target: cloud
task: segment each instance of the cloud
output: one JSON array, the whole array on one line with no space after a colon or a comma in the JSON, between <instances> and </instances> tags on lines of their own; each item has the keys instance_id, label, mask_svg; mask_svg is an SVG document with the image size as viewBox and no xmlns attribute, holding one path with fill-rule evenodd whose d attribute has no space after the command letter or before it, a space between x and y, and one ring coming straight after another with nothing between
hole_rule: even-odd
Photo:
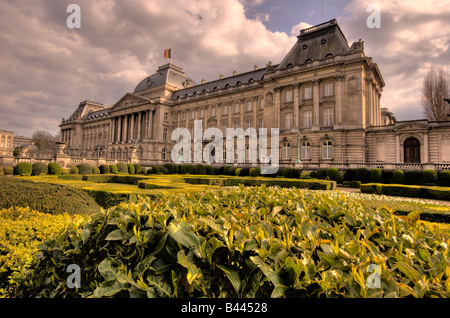
<instances>
[{"instance_id":1,"label":"cloud","mask_svg":"<svg viewBox=\"0 0 450 318\"><path fill-rule=\"evenodd\" d=\"M292 27L290 35L291 34L293 36L298 36L300 34L300 30L306 29L313 26L313 25L310 24L305 22L300 22L300 23Z\"/></svg>"},{"instance_id":2,"label":"cloud","mask_svg":"<svg viewBox=\"0 0 450 318\"><path fill-rule=\"evenodd\" d=\"M68 0L25 0L18 2L0 2L0 9L4 18L0 20L0 69L0 127L24 135L31 135L34 130L45 130L56 134L62 117L68 118L82 100L92 99L108 105L114 103L127 92L132 91L141 80L167 62L163 57L163 49L172 48L174 63L184 68L187 74L199 83L201 79L212 80L218 78L220 74L231 75L233 71L241 72L251 70L255 64L263 66L270 60L279 63L295 42L295 38L283 33L269 31L260 20L246 18L244 5L237 0L211 1L201 0L197 1L179 0L168 5L168 1L77 0L81 10L81 29L69 29L65 26L68 14L65 8L74 1ZM258 5L263 1L251 1L251 5Z\"/></svg>"},{"instance_id":3,"label":"cloud","mask_svg":"<svg viewBox=\"0 0 450 318\"><path fill-rule=\"evenodd\" d=\"M409 0L399 1L379 0L375 3L381 8L381 29L368 29L366 21L370 14L366 10L368 5L374 3L372 0L352 0L345 9L349 15L338 19L340 25L349 42L362 38L365 42L365 51L367 56L371 56L378 65L386 83L381 102L383 107L387 107L396 114L397 119L406 120L424 118L420 99L423 79L431 65L447 65L450 58L450 35L448 31L450 24L448 18L450 14L450 1L425 1Z\"/></svg>"}]
</instances>

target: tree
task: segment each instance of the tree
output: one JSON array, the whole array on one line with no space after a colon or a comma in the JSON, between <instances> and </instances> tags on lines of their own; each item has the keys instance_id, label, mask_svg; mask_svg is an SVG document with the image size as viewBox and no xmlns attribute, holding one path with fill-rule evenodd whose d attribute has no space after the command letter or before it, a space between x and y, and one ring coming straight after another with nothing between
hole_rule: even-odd
<instances>
[{"instance_id":1,"label":"tree","mask_svg":"<svg viewBox=\"0 0 450 318\"><path fill-rule=\"evenodd\" d=\"M35 131L32 135L32 139L36 147L40 150L55 150L56 148L56 143L59 139L46 131Z\"/></svg>"},{"instance_id":2,"label":"tree","mask_svg":"<svg viewBox=\"0 0 450 318\"><path fill-rule=\"evenodd\" d=\"M449 98L450 94L450 79L448 74L443 67L436 68L432 65L426 77L425 76L422 92L422 104L424 108L424 115L431 121L444 121L449 120L448 114L450 114L450 108L445 99Z\"/></svg>"}]
</instances>

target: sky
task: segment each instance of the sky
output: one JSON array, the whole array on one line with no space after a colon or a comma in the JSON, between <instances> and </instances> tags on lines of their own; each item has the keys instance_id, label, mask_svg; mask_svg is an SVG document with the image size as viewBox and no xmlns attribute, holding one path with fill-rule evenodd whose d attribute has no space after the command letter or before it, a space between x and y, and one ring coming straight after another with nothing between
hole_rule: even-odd
<instances>
[{"instance_id":1,"label":"sky","mask_svg":"<svg viewBox=\"0 0 450 318\"><path fill-rule=\"evenodd\" d=\"M148 75L155 73L159 66L167 63L163 55L164 49L172 48L173 63L183 68L188 76L197 81L218 79L220 75L231 76L233 71L244 72L252 70L255 65L263 67L270 61L277 65L295 44L299 30L336 18L350 45L359 39L364 40L366 56L370 56L379 67L386 84L382 92L381 105L392 111L398 120L424 119L420 98L423 80L431 65L449 67L450 55L450 0L324 0L323 4L316 0L68 0L0 0L0 130L14 131L16 135L31 136L34 131L44 130L57 135L61 119L70 117L82 100L93 100L110 106L128 92L133 92L137 84ZM68 28L66 22L71 13L66 8L73 3L79 5L81 12L81 28ZM380 8L381 28L368 28L366 21L371 14L366 8L374 3Z\"/></svg>"}]
</instances>

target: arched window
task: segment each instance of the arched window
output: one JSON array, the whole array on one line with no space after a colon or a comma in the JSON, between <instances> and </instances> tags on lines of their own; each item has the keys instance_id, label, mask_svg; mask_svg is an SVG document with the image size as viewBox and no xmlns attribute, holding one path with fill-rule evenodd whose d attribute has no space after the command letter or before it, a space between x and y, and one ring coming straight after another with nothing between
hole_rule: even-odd
<instances>
[{"instance_id":1,"label":"arched window","mask_svg":"<svg viewBox=\"0 0 450 318\"><path fill-rule=\"evenodd\" d=\"M114 147L111 151L111 159L116 159L116 153Z\"/></svg>"},{"instance_id":2,"label":"arched window","mask_svg":"<svg viewBox=\"0 0 450 318\"><path fill-rule=\"evenodd\" d=\"M122 159L122 150L119 148L117 151L117 158L118 160Z\"/></svg>"},{"instance_id":3,"label":"arched window","mask_svg":"<svg viewBox=\"0 0 450 318\"><path fill-rule=\"evenodd\" d=\"M309 141L303 141L301 145L301 159L310 159L310 151L311 145Z\"/></svg>"},{"instance_id":4,"label":"arched window","mask_svg":"<svg viewBox=\"0 0 450 318\"><path fill-rule=\"evenodd\" d=\"M333 157L333 146L332 141L328 140L324 140L322 143L322 159L332 159Z\"/></svg>"},{"instance_id":5,"label":"arched window","mask_svg":"<svg viewBox=\"0 0 450 318\"><path fill-rule=\"evenodd\" d=\"M290 149L290 143L287 142L283 144L282 153L282 158L286 160L286 159L290 159L291 158Z\"/></svg>"}]
</instances>

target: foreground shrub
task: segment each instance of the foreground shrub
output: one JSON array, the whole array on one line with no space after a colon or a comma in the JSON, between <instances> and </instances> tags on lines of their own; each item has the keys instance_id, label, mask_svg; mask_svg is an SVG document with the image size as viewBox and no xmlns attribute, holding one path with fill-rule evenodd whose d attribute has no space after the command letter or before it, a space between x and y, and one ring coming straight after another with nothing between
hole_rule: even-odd
<instances>
[{"instance_id":1,"label":"foreground shrub","mask_svg":"<svg viewBox=\"0 0 450 318\"><path fill-rule=\"evenodd\" d=\"M423 170L422 174L423 176L423 180L424 184L431 184L436 185L438 180L438 176L436 171L434 170Z\"/></svg>"},{"instance_id":2,"label":"foreground shrub","mask_svg":"<svg viewBox=\"0 0 450 318\"><path fill-rule=\"evenodd\" d=\"M422 180L423 179L422 172L421 170L406 170L408 171L404 171L404 179L403 183L405 184L412 185L419 185L423 183Z\"/></svg>"},{"instance_id":3,"label":"foreground shrub","mask_svg":"<svg viewBox=\"0 0 450 318\"><path fill-rule=\"evenodd\" d=\"M75 166L71 166L69 172L71 174L75 175L79 174L79 169Z\"/></svg>"},{"instance_id":4,"label":"foreground shrub","mask_svg":"<svg viewBox=\"0 0 450 318\"><path fill-rule=\"evenodd\" d=\"M448 282L449 247L443 234L437 236L422 224L415 223L415 216L399 218L388 210L368 208L341 195L331 200L327 194L292 189L268 188L264 187L225 189L194 194L167 194L160 197L117 206L103 213L92 216L90 221L84 224L72 224L60 235L39 245L39 256L31 265L26 277L18 282L16 297L228 297L262 298L278 297L449 297ZM81 288L67 289L66 270L71 263L82 267ZM379 288L372 288L367 283L372 277L368 265L378 265L380 275Z\"/></svg>"},{"instance_id":5,"label":"foreground shrub","mask_svg":"<svg viewBox=\"0 0 450 318\"><path fill-rule=\"evenodd\" d=\"M111 173L110 166L106 164L103 164L99 166L100 172L102 174L107 174Z\"/></svg>"},{"instance_id":6,"label":"foreground shrub","mask_svg":"<svg viewBox=\"0 0 450 318\"><path fill-rule=\"evenodd\" d=\"M404 181L404 174L402 170L395 170L393 173L392 179L392 183L397 184L402 184Z\"/></svg>"},{"instance_id":7,"label":"foreground shrub","mask_svg":"<svg viewBox=\"0 0 450 318\"><path fill-rule=\"evenodd\" d=\"M370 182L378 183L382 182L382 170L378 168L374 168L370 170Z\"/></svg>"},{"instance_id":8,"label":"foreground shrub","mask_svg":"<svg viewBox=\"0 0 450 318\"><path fill-rule=\"evenodd\" d=\"M96 203L89 195L82 190L57 184L32 182L30 181L13 178L0 177L0 182L2 185L0 188L0 208L10 208L15 206L24 207L29 207L34 210L44 213L55 214L65 213L72 214L89 214L100 211L100 207ZM66 177L71 177L70 176L60 176L61 178Z\"/></svg>"},{"instance_id":9,"label":"foreground shrub","mask_svg":"<svg viewBox=\"0 0 450 318\"><path fill-rule=\"evenodd\" d=\"M51 175L61 175L62 173L62 169L58 163L53 162L48 164L48 173Z\"/></svg>"},{"instance_id":10,"label":"foreground shrub","mask_svg":"<svg viewBox=\"0 0 450 318\"><path fill-rule=\"evenodd\" d=\"M118 174L119 171L117 165L113 165L115 164L109 166L110 172L110 173L114 174Z\"/></svg>"},{"instance_id":11,"label":"foreground shrub","mask_svg":"<svg viewBox=\"0 0 450 318\"><path fill-rule=\"evenodd\" d=\"M88 174L92 174L92 166L86 163L82 163L78 165L77 166L79 174L85 175Z\"/></svg>"},{"instance_id":12,"label":"foreground shrub","mask_svg":"<svg viewBox=\"0 0 450 318\"><path fill-rule=\"evenodd\" d=\"M12 167L8 167L4 168L4 173L5 175L12 176L14 173L14 168Z\"/></svg>"},{"instance_id":13,"label":"foreground shrub","mask_svg":"<svg viewBox=\"0 0 450 318\"><path fill-rule=\"evenodd\" d=\"M48 174L48 165L44 163L40 162L37 162L32 165L32 174L33 176L46 175Z\"/></svg>"},{"instance_id":14,"label":"foreground shrub","mask_svg":"<svg viewBox=\"0 0 450 318\"><path fill-rule=\"evenodd\" d=\"M344 181L356 181L356 169L350 168L345 171L344 177Z\"/></svg>"},{"instance_id":15,"label":"foreground shrub","mask_svg":"<svg viewBox=\"0 0 450 318\"><path fill-rule=\"evenodd\" d=\"M439 176L439 184L443 186L450 186L450 171L440 171Z\"/></svg>"},{"instance_id":16,"label":"foreground shrub","mask_svg":"<svg viewBox=\"0 0 450 318\"><path fill-rule=\"evenodd\" d=\"M129 163L128 165L127 163L128 168L128 172L130 175L134 175L135 173L135 168L134 164Z\"/></svg>"},{"instance_id":17,"label":"foreground shrub","mask_svg":"<svg viewBox=\"0 0 450 318\"><path fill-rule=\"evenodd\" d=\"M340 177L338 169L334 167L329 167L326 172L326 176L331 180L338 182L340 181Z\"/></svg>"},{"instance_id":18,"label":"foreground shrub","mask_svg":"<svg viewBox=\"0 0 450 318\"><path fill-rule=\"evenodd\" d=\"M68 215L53 215L37 212L27 208L14 207L9 209L0 209L0 238L0 251L2 251L0 255L0 298L5 297L13 297L14 293L15 281L22 278L27 266L33 261L34 255L37 251L36 246L64 228L70 218Z\"/></svg>"},{"instance_id":19,"label":"foreground shrub","mask_svg":"<svg viewBox=\"0 0 450 318\"><path fill-rule=\"evenodd\" d=\"M321 168L322 169L318 169L316 173L316 178L321 179L325 179L326 177L326 175L327 169Z\"/></svg>"},{"instance_id":20,"label":"foreground shrub","mask_svg":"<svg viewBox=\"0 0 450 318\"><path fill-rule=\"evenodd\" d=\"M134 164L135 172L135 174L145 174L144 171L143 167L139 164Z\"/></svg>"},{"instance_id":21,"label":"foreground shrub","mask_svg":"<svg viewBox=\"0 0 450 318\"><path fill-rule=\"evenodd\" d=\"M206 175L206 169L204 165L200 164L196 164L194 167L193 174L198 175Z\"/></svg>"},{"instance_id":22,"label":"foreground shrub","mask_svg":"<svg viewBox=\"0 0 450 318\"><path fill-rule=\"evenodd\" d=\"M100 174L100 170L99 167L95 166L93 166L92 169L92 174Z\"/></svg>"},{"instance_id":23,"label":"foreground shrub","mask_svg":"<svg viewBox=\"0 0 450 318\"><path fill-rule=\"evenodd\" d=\"M22 162L20 163L14 167L14 175L23 176L29 176L32 174L33 168L31 164L26 162Z\"/></svg>"},{"instance_id":24,"label":"foreground shrub","mask_svg":"<svg viewBox=\"0 0 450 318\"><path fill-rule=\"evenodd\" d=\"M118 172L123 173L128 173L128 165L126 163L120 162L116 164L117 168L118 168Z\"/></svg>"},{"instance_id":25,"label":"foreground shrub","mask_svg":"<svg viewBox=\"0 0 450 318\"><path fill-rule=\"evenodd\" d=\"M360 168L356 169L356 180L354 181L359 181L362 183L366 183L370 182L370 170L367 168Z\"/></svg>"},{"instance_id":26,"label":"foreground shrub","mask_svg":"<svg viewBox=\"0 0 450 318\"><path fill-rule=\"evenodd\" d=\"M259 167L254 167L256 168L251 168L249 172L251 177L257 177L261 176L261 168Z\"/></svg>"},{"instance_id":27,"label":"foreground shrub","mask_svg":"<svg viewBox=\"0 0 450 318\"><path fill-rule=\"evenodd\" d=\"M205 167L206 171L206 174L209 175L214 175L214 170L213 166L209 165L206 165Z\"/></svg>"}]
</instances>

